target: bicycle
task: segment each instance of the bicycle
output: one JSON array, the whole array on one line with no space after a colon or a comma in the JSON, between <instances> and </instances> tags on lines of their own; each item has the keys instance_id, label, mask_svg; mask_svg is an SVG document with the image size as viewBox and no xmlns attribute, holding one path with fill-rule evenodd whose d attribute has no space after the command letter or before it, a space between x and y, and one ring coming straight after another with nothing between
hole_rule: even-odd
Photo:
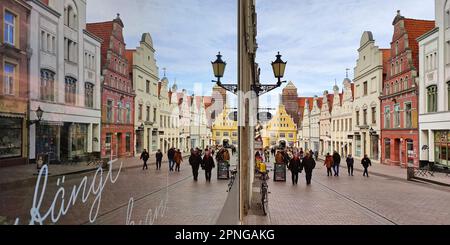
<instances>
[{"instance_id":1,"label":"bicycle","mask_svg":"<svg viewBox=\"0 0 450 245\"><path fill-rule=\"evenodd\" d=\"M234 184L235 178L236 178L237 170L235 169L236 170L232 170L231 173L230 182L229 180L227 192L230 192Z\"/></svg>"},{"instance_id":2,"label":"bicycle","mask_svg":"<svg viewBox=\"0 0 450 245\"><path fill-rule=\"evenodd\" d=\"M268 171L264 172L261 172L261 180L262 180L260 192L261 194L261 204L264 215L267 215L268 213L268 194L270 193L268 190L268 182L267 184L268 176Z\"/></svg>"}]
</instances>

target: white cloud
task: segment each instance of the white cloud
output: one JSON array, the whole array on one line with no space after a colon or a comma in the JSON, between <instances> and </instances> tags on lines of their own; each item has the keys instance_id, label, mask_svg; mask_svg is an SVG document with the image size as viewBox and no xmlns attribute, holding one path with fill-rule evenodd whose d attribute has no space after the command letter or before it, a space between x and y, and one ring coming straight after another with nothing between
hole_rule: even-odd
<instances>
[{"instance_id":1,"label":"white cloud","mask_svg":"<svg viewBox=\"0 0 450 245\"><path fill-rule=\"evenodd\" d=\"M392 22L398 8L406 18L427 19L434 19L434 0L285 0L281 1L265 0L257 0L258 26L258 47L257 60L261 68L261 81L267 83L275 82L269 63L275 59L275 55L278 50L288 62L285 79L295 81L301 95L321 95L324 90L331 90L336 78L339 84L345 76L345 69L350 68L352 73L354 68L361 35L366 30L372 31L379 47L389 47L393 31ZM211 91L213 76L210 61L214 61L217 51L221 51L228 64L224 80L228 82L236 82L237 78L237 29L237 0L107 0L88 0L88 22L112 20L119 12L125 25L125 37L128 49L136 47L143 32L151 32L157 52L157 61L160 68L167 67L168 77L172 82L176 77L179 88L185 88L193 91L197 82L206 95ZM271 105L278 99L281 88L272 93Z\"/></svg>"}]
</instances>

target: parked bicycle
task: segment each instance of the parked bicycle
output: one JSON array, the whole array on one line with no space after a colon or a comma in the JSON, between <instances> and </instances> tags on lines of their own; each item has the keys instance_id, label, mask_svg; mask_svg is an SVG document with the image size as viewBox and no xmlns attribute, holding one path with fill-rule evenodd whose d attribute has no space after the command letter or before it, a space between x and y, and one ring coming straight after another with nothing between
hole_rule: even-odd
<instances>
[{"instance_id":1,"label":"parked bicycle","mask_svg":"<svg viewBox=\"0 0 450 245\"><path fill-rule=\"evenodd\" d=\"M264 215L267 215L268 213L268 201L269 203L268 194L270 193L268 190L268 185L267 181L269 178L269 174L268 176L269 171L264 171L266 172L261 172L261 180L262 180L260 192L261 194L261 204Z\"/></svg>"},{"instance_id":2,"label":"parked bicycle","mask_svg":"<svg viewBox=\"0 0 450 245\"><path fill-rule=\"evenodd\" d=\"M228 187L227 192L230 192L234 184L235 178L236 180L237 170L235 169L231 171L231 175L230 180L228 184Z\"/></svg>"}]
</instances>

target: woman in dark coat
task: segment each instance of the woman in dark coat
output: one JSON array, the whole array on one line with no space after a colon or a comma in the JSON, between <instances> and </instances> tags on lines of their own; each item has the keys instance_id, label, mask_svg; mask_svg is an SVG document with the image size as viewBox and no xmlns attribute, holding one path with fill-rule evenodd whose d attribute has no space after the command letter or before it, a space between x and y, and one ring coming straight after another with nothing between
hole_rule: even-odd
<instances>
[{"instance_id":1,"label":"woman in dark coat","mask_svg":"<svg viewBox=\"0 0 450 245\"><path fill-rule=\"evenodd\" d=\"M316 163L313 157L313 156L308 153L306 153L306 155L302 162L302 164L301 168L303 168L305 169L306 179L307 185L310 185L311 183L313 169L316 167Z\"/></svg>"},{"instance_id":2,"label":"woman in dark coat","mask_svg":"<svg viewBox=\"0 0 450 245\"><path fill-rule=\"evenodd\" d=\"M288 168L291 172L292 177L292 181L293 185L297 185L298 183L298 175L300 171L301 173L300 164L301 166L301 161L298 155L296 154L290 161Z\"/></svg>"},{"instance_id":3,"label":"woman in dark coat","mask_svg":"<svg viewBox=\"0 0 450 245\"><path fill-rule=\"evenodd\" d=\"M211 173L213 168L215 168L215 165L213 157L209 154L205 154L204 158L203 156L203 161L202 161L205 172L205 177L207 182L211 182Z\"/></svg>"},{"instance_id":4,"label":"woman in dark coat","mask_svg":"<svg viewBox=\"0 0 450 245\"><path fill-rule=\"evenodd\" d=\"M189 162L192 168L193 176L194 177L194 181L197 181L198 179L198 174L199 168L202 163L202 159L200 155L199 151L195 150L193 150L191 155L189 158Z\"/></svg>"}]
</instances>

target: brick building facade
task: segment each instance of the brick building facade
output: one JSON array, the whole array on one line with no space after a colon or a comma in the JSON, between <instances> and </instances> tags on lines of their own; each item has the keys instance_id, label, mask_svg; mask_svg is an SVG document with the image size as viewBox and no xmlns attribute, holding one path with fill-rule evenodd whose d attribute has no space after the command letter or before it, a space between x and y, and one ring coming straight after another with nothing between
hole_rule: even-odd
<instances>
[{"instance_id":1,"label":"brick building facade","mask_svg":"<svg viewBox=\"0 0 450 245\"><path fill-rule=\"evenodd\" d=\"M27 136L28 128L27 124L28 82L28 29L30 10L31 7L24 1L20 0L2 0L0 4L0 75L0 167L19 164L25 164L27 161Z\"/></svg>"},{"instance_id":2,"label":"brick building facade","mask_svg":"<svg viewBox=\"0 0 450 245\"><path fill-rule=\"evenodd\" d=\"M381 152L381 161L383 164L394 165L405 167L409 164L413 164L418 167L419 148L418 135L418 87L416 79L418 78L418 44L416 39L434 27L434 21L430 21L410 19L402 17L399 10L393 22L394 29L390 57L387 62L387 76L383 83L383 90L381 98L381 143L382 147Z\"/></svg>"},{"instance_id":3,"label":"brick building facade","mask_svg":"<svg viewBox=\"0 0 450 245\"><path fill-rule=\"evenodd\" d=\"M87 29L91 32L103 39L101 50L101 67L103 79L102 92L102 112L101 153L102 157L130 157L134 155L134 139L135 135L134 130L134 104L135 94L133 90L132 82L129 76L129 68L128 61L126 57L125 46L123 35L123 30L124 26L119 14L113 21L87 24Z\"/></svg>"}]
</instances>

